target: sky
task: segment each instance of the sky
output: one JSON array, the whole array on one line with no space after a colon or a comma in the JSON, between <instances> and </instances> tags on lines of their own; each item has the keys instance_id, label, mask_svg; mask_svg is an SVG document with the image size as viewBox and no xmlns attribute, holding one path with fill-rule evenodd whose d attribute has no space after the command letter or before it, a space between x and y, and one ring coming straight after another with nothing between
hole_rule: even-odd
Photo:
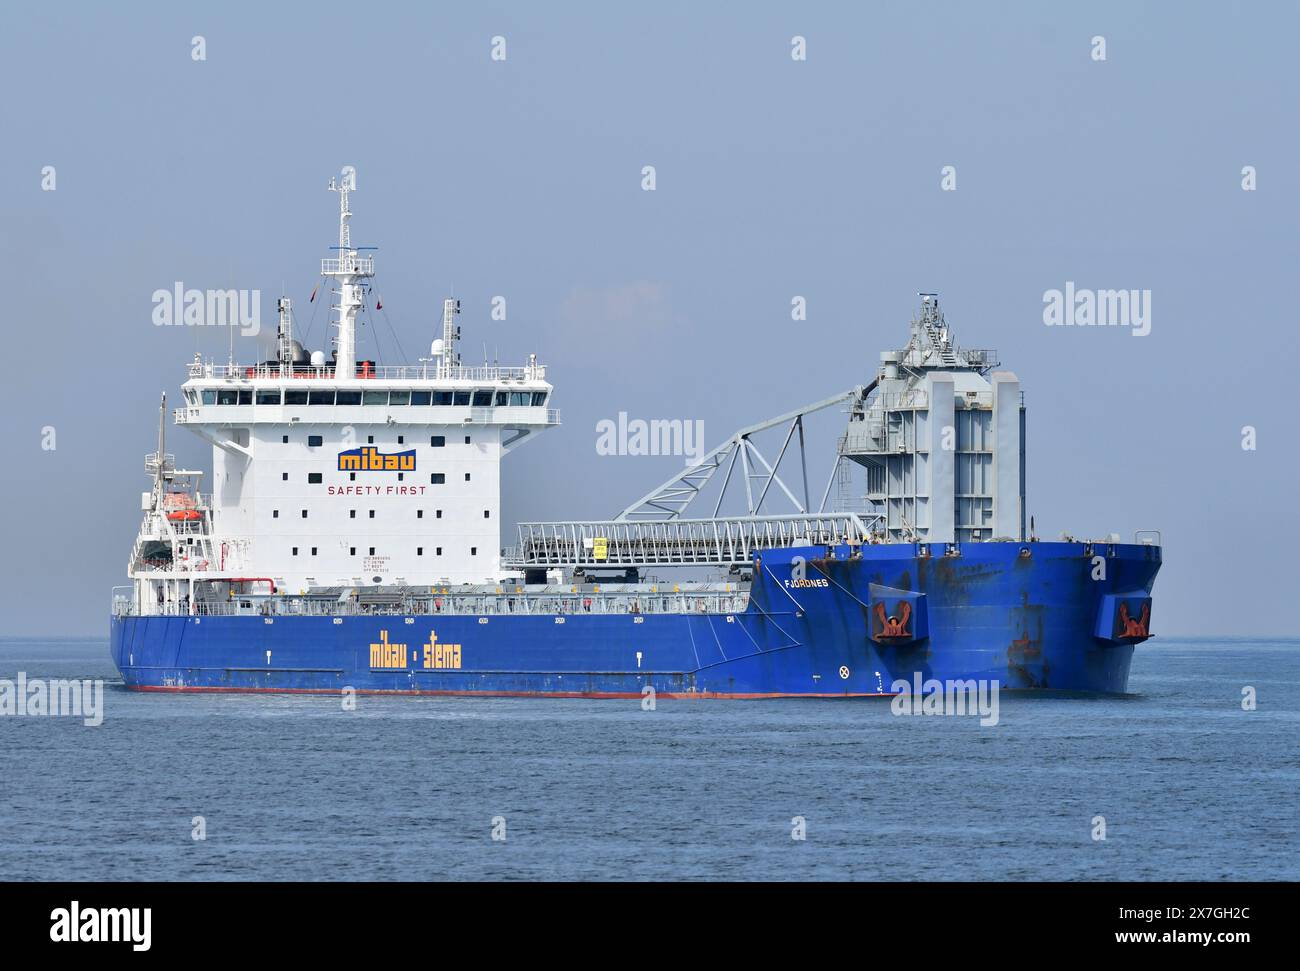
<instances>
[{"instance_id":1,"label":"sky","mask_svg":"<svg viewBox=\"0 0 1300 971\"><path fill-rule=\"evenodd\" d=\"M307 300L337 234L337 203L326 182L354 165L353 242L374 246L384 313L362 329L360 355L396 364L426 355L447 294L461 298L464 361L546 362L563 422L505 459L504 522L609 517L681 468L681 457L599 455L596 424L619 416L702 421L710 447L738 428L871 380L881 351L903 345L919 291L937 291L960 344L994 348L1021 380L1028 410L1028 508L1043 539L1161 529L1165 552L1152 621L1156 634L1293 635L1297 628L1296 299L1291 285L1300 216L1295 3L897 3L382 3L28 4L10 8L0 46L0 123L8 374L0 384L0 419L11 457L0 469L0 634L107 634L111 587L123 584L163 390L173 405L193 354L250 361L271 355L276 295L290 295L311 349L326 348L325 310ZM153 294L175 286L261 290L262 334L244 337L221 327L155 326ZM1150 291L1150 328L1045 326L1044 293L1066 287ZM810 437L810 477L821 491L842 414L831 412ZM207 447L174 426L167 442L183 467L211 469ZM793 298L804 297L807 320L791 320ZM506 320L490 317L495 296L505 296Z\"/></svg>"}]
</instances>

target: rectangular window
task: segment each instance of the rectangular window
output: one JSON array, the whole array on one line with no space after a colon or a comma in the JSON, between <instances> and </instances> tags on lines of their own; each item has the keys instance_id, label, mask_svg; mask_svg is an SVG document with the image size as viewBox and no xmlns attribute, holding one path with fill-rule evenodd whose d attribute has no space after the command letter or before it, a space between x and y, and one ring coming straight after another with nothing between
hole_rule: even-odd
<instances>
[{"instance_id":1,"label":"rectangular window","mask_svg":"<svg viewBox=\"0 0 1300 971\"><path fill-rule=\"evenodd\" d=\"M445 436L431 436L430 443L431 447L445 447Z\"/></svg>"},{"instance_id":2,"label":"rectangular window","mask_svg":"<svg viewBox=\"0 0 1300 971\"><path fill-rule=\"evenodd\" d=\"M278 518L279 513L278 508L277 510L273 510L273 518Z\"/></svg>"},{"instance_id":3,"label":"rectangular window","mask_svg":"<svg viewBox=\"0 0 1300 971\"><path fill-rule=\"evenodd\" d=\"M453 393L449 391L438 391L433 393L433 404L439 406L451 405L453 402Z\"/></svg>"},{"instance_id":4,"label":"rectangular window","mask_svg":"<svg viewBox=\"0 0 1300 971\"><path fill-rule=\"evenodd\" d=\"M235 389L222 389L217 391L217 405L234 405L238 404L238 391Z\"/></svg>"},{"instance_id":5,"label":"rectangular window","mask_svg":"<svg viewBox=\"0 0 1300 971\"><path fill-rule=\"evenodd\" d=\"M350 513L350 518L355 519L356 513L356 511L357 510L353 509L349 511Z\"/></svg>"},{"instance_id":6,"label":"rectangular window","mask_svg":"<svg viewBox=\"0 0 1300 971\"><path fill-rule=\"evenodd\" d=\"M453 392L453 404L459 406L466 406L470 404L471 392L467 390L463 391L457 391Z\"/></svg>"},{"instance_id":7,"label":"rectangular window","mask_svg":"<svg viewBox=\"0 0 1300 971\"><path fill-rule=\"evenodd\" d=\"M308 484L322 484L322 473L308 473Z\"/></svg>"},{"instance_id":8,"label":"rectangular window","mask_svg":"<svg viewBox=\"0 0 1300 971\"><path fill-rule=\"evenodd\" d=\"M319 435L309 435L308 438L307 443L309 447L319 447L323 445L323 436Z\"/></svg>"},{"instance_id":9,"label":"rectangular window","mask_svg":"<svg viewBox=\"0 0 1300 971\"><path fill-rule=\"evenodd\" d=\"M508 392L500 391L496 393L496 399L495 404L498 406L505 406L508 402L509 396Z\"/></svg>"},{"instance_id":10,"label":"rectangular window","mask_svg":"<svg viewBox=\"0 0 1300 971\"><path fill-rule=\"evenodd\" d=\"M252 389L241 389L239 392L238 404L243 405L251 405L253 402L253 393Z\"/></svg>"},{"instance_id":11,"label":"rectangular window","mask_svg":"<svg viewBox=\"0 0 1300 971\"><path fill-rule=\"evenodd\" d=\"M440 547L436 547L436 555L441 557L442 553L442 548Z\"/></svg>"},{"instance_id":12,"label":"rectangular window","mask_svg":"<svg viewBox=\"0 0 1300 971\"><path fill-rule=\"evenodd\" d=\"M367 438L367 443L369 444L373 444L374 442L374 436L370 434Z\"/></svg>"},{"instance_id":13,"label":"rectangular window","mask_svg":"<svg viewBox=\"0 0 1300 971\"><path fill-rule=\"evenodd\" d=\"M431 392L427 391L411 391L410 403L412 406L421 405L429 405L431 402Z\"/></svg>"},{"instance_id":14,"label":"rectangular window","mask_svg":"<svg viewBox=\"0 0 1300 971\"><path fill-rule=\"evenodd\" d=\"M483 515L485 519L491 518L490 517L490 511L485 509Z\"/></svg>"},{"instance_id":15,"label":"rectangular window","mask_svg":"<svg viewBox=\"0 0 1300 971\"><path fill-rule=\"evenodd\" d=\"M375 510L371 509L370 511L369 509L369 518L374 520L375 516Z\"/></svg>"},{"instance_id":16,"label":"rectangular window","mask_svg":"<svg viewBox=\"0 0 1300 971\"><path fill-rule=\"evenodd\" d=\"M404 444L404 436L399 435L397 439L398 444Z\"/></svg>"},{"instance_id":17,"label":"rectangular window","mask_svg":"<svg viewBox=\"0 0 1300 971\"><path fill-rule=\"evenodd\" d=\"M286 390L284 394L284 401L285 405L306 405L308 400L308 392L305 390Z\"/></svg>"},{"instance_id":18,"label":"rectangular window","mask_svg":"<svg viewBox=\"0 0 1300 971\"><path fill-rule=\"evenodd\" d=\"M436 516L435 518L441 519L442 517L442 510L438 509L440 510L436 510Z\"/></svg>"},{"instance_id":19,"label":"rectangular window","mask_svg":"<svg viewBox=\"0 0 1300 971\"><path fill-rule=\"evenodd\" d=\"M473 405L476 407L487 407L492 405L493 392L489 390L476 390L473 394Z\"/></svg>"},{"instance_id":20,"label":"rectangular window","mask_svg":"<svg viewBox=\"0 0 1300 971\"><path fill-rule=\"evenodd\" d=\"M356 548L354 547L350 547L350 555L355 557L356 553Z\"/></svg>"},{"instance_id":21,"label":"rectangular window","mask_svg":"<svg viewBox=\"0 0 1300 971\"><path fill-rule=\"evenodd\" d=\"M311 550L311 555L316 557L317 553L317 547L312 547Z\"/></svg>"},{"instance_id":22,"label":"rectangular window","mask_svg":"<svg viewBox=\"0 0 1300 971\"><path fill-rule=\"evenodd\" d=\"M363 402L366 405L387 405L388 401L388 391L364 391Z\"/></svg>"},{"instance_id":23,"label":"rectangular window","mask_svg":"<svg viewBox=\"0 0 1300 971\"><path fill-rule=\"evenodd\" d=\"M313 406L320 405L334 406L335 402L335 393L334 389L325 390L321 389L317 389L309 391L309 397L308 404Z\"/></svg>"},{"instance_id":24,"label":"rectangular window","mask_svg":"<svg viewBox=\"0 0 1300 971\"><path fill-rule=\"evenodd\" d=\"M302 510L301 511L301 518L306 519L304 518L308 518L308 510L304 509Z\"/></svg>"},{"instance_id":25,"label":"rectangular window","mask_svg":"<svg viewBox=\"0 0 1300 971\"><path fill-rule=\"evenodd\" d=\"M297 548L296 546L292 548L292 555L297 557L298 553L298 546Z\"/></svg>"},{"instance_id":26,"label":"rectangular window","mask_svg":"<svg viewBox=\"0 0 1300 971\"><path fill-rule=\"evenodd\" d=\"M471 555L476 555L477 553L477 547L471 547Z\"/></svg>"},{"instance_id":27,"label":"rectangular window","mask_svg":"<svg viewBox=\"0 0 1300 971\"><path fill-rule=\"evenodd\" d=\"M390 390L389 404L396 406L398 405L405 406L410 404L410 394L409 390Z\"/></svg>"},{"instance_id":28,"label":"rectangular window","mask_svg":"<svg viewBox=\"0 0 1300 971\"><path fill-rule=\"evenodd\" d=\"M471 480L471 473L466 473L464 474L464 478L466 482L472 481Z\"/></svg>"},{"instance_id":29,"label":"rectangular window","mask_svg":"<svg viewBox=\"0 0 1300 971\"><path fill-rule=\"evenodd\" d=\"M546 392L532 392L532 406L537 407L545 404L546 396Z\"/></svg>"},{"instance_id":30,"label":"rectangular window","mask_svg":"<svg viewBox=\"0 0 1300 971\"><path fill-rule=\"evenodd\" d=\"M362 392L351 390L339 390L336 394L336 405L360 405L362 402Z\"/></svg>"},{"instance_id":31,"label":"rectangular window","mask_svg":"<svg viewBox=\"0 0 1300 971\"><path fill-rule=\"evenodd\" d=\"M203 405L212 405L216 404L217 394L216 390L203 390L201 393Z\"/></svg>"},{"instance_id":32,"label":"rectangular window","mask_svg":"<svg viewBox=\"0 0 1300 971\"><path fill-rule=\"evenodd\" d=\"M468 445L471 444L471 436L467 435L464 438L464 444Z\"/></svg>"},{"instance_id":33,"label":"rectangular window","mask_svg":"<svg viewBox=\"0 0 1300 971\"><path fill-rule=\"evenodd\" d=\"M282 481L288 481L289 474L287 472L283 472L285 473L282 473Z\"/></svg>"},{"instance_id":34,"label":"rectangular window","mask_svg":"<svg viewBox=\"0 0 1300 971\"><path fill-rule=\"evenodd\" d=\"M526 392L510 392L510 406L528 406L530 399L530 395Z\"/></svg>"},{"instance_id":35,"label":"rectangular window","mask_svg":"<svg viewBox=\"0 0 1300 971\"><path fill-rule=\"evenodd\" d=\"M423 518L423 510L421 509L422 510L417 510L417 518Z\"/></svg>"},{"instance_id":36,"label":"rectangular window","mask_svg":"<svg viewBox=\"0 0 1300 971\"><path fill-rule=\"evenodd\" d=\"M370 547L369 550L369 555L374 557L376 549L375 547Z\"/></svg>"},{"instance_id":37,"label":"rectangular window","mask_svg":"<svg viewBox=\"0 0 1300 971\"><path fill-rule=\"evenodd\" d=\"M445 484L445 473L432 473L430 478L431 484Z\"/></svg>"},{"instance_id":38,"label":"rectangular window","mask_svg":"<svg viewBox=\"0 0 1300 971\"><path fill-rule=\"evenodd\" d=\"M281 402L281 389L275 389L270 390L264 389L259 389L256 393L256 404L261 405L279 405Z\"/></svg>"},{"instance_id":39,"label":"rectangular window","mask_svg":"<svg viewBox=\"0 0 1300 971\"><path fill-rule=\"evenodd\" d=\"M422 556L423 554L423 548L421 547L417 547L417 556Z\"/></svg>"},{"instance_id":40,"label":"rectangular window","mask_svg":"<svg viewBox=\"0 0 1300 971\"><path fill-rule=\"evenodd\" d=\"M282 435L282 443L288 443L289 439L288 435Z\"/></svg>"}]
</instances>

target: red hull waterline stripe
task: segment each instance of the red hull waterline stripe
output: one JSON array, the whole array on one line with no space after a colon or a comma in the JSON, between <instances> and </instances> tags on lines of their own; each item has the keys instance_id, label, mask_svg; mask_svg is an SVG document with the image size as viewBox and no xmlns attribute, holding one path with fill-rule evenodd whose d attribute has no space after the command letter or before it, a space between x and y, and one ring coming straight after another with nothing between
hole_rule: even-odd
<instances>
[{"instance_id":1,"label":"red hull waterline stripe","mask_svg":"<svg viewBox=\"0 0 1300 971\"><path fill-rule=\"evenodd\" d=\"M571 699L641 699L642 693L616 692L557 692L535 691L362 689L353 689L357 695L390 695L468 697L529 697ZM751 700L793 698L833 699L846 698L892 697L892 693L744 693L698 692L677 693L657 692L656 698L676 700ZM339 695L343 688L324 689L257 687L126 685L130 691L189 693L242 693L311 694Z\"/></svg>"}]
</instances>

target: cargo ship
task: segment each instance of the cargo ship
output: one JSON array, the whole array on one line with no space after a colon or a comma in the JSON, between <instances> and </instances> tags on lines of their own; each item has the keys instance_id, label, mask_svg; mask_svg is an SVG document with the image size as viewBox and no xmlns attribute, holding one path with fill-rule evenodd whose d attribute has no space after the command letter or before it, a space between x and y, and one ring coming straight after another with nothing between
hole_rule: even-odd
<instances>
[{"instance_id":1,"label":"cargo ship","mask_svg":"<svg viewBox=\"0 0 1300 971\"><path fill-rule=\"evenodd\" d=\"M517 524L515 545L501 546L501 476L507 454L561 421L544 365L532 354L522 366L462 364L458 300L446 299L428 357L401 366L357 359L358 317L370 313L375 257L351 241L350 183L333 180L339 203L339 246L319 268L333 295L331 355L295 340L292 302L279 298L275 358L249 364L193 359L172 421L212 446L211 487L166 452L166 394L160 407L157 449L146 457L141 526L128 562L129 585L114 589L110 651L127 688L140 690L584 697L806 698L890 695L917 681L986 681L1006 689L1124 693L1135 647L1150 637L1152 586L1163 556L1159 533L1041 542L1026 519L1026 411L1019 380L991 351L958 347L934 293L923 293L904 346L881 354L860 385L738 431L612 518ZM847 416L821 497L809 490L804 420L834 407ZM764 432L782 442L778 453L758 447Z\"/></svg>"}]
</instances>

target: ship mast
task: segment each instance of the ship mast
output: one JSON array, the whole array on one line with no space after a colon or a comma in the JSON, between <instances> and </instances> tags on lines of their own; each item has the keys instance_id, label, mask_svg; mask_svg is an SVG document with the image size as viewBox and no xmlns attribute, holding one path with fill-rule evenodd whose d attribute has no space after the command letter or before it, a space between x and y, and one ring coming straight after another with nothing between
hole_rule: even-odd
<instances>
[{"instance_id":1,"label":"ship mast","mask_svg":"<svg viewBox=\"0 0 1300 971\"><path fill-rule=\"evenodd\" d=\"M362 304L362 289L360 281L374 275L373 257L359 257L358 250L351 245L349 221L351 216L349 205L349 192L355 190L355 183L348 180L331 179L328 189L339 193L340 204L338 258L322 260L322 275L338 280L338 302L335 306L337 334L334 341L336 350L335 378L354 378L356 373L356 319Z\"/></svg>"}]
</instances>

